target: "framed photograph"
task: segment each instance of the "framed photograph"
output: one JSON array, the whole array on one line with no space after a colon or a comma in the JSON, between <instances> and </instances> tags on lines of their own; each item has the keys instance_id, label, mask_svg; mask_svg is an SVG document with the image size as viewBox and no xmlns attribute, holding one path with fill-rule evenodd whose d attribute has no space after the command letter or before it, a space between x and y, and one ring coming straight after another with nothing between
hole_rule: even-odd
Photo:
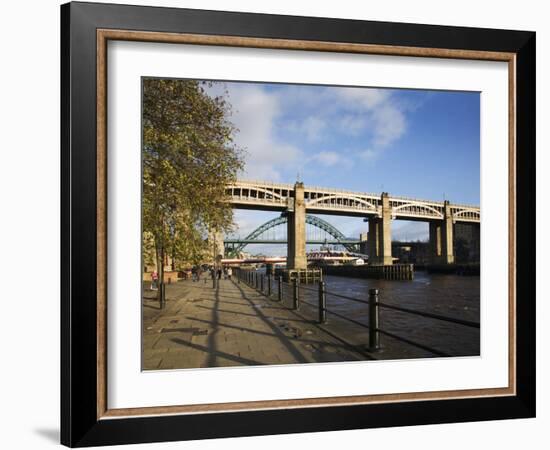
<instances>
[{"instance_id":1,"label":"framed photograph","mask_svg":"<svg viewBox=\"0 0 550 450\"><path fill-rule=\"evenodd\" d=\"M62 365L61 442L72 447L535 417L535 36L533 32L85 3L61 6L62 219L61 342Z\"/></svg>"}]
</instances>

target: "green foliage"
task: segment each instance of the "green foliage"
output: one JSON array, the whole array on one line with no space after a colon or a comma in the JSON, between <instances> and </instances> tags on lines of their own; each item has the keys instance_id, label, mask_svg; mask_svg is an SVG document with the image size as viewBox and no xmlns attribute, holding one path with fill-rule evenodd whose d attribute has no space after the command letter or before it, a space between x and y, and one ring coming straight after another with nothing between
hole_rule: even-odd
<instances>
[{"instance_id":1,"label":"green foliage","mask_svg":"<svg viewBox=\"0 0 550 450\"><path fill-rule=\"evenodd\" d=\"M206 250L205 240L210 230L228 231L232 225L232 209L225 199L225 186L236 179L236 175L243 165L242 151L233 144L234 126L228 121L231 111L224 95L213 98L207 95L204 89L205 83L192 80L143 79L143 142L142 155L143 177L142 215L144 236L144 251L148 235L153 237L157 258L160 262L167 253L178 261L199 262L203 257Z\"/></svg>"}]
</instances>

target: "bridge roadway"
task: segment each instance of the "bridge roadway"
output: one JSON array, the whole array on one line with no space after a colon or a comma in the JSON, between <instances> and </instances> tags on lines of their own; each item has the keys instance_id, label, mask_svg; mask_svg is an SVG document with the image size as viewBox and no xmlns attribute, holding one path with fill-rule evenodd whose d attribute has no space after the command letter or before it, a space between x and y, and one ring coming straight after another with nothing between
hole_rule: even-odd
<instances>
[{"instance_id":1,"label":"bridge roadway","mask_svg":"<svg viewBox=\"0 0 550 450\"><path fill-rule=\"evenodd\" d=\"M454 264L454 223L470 223L479 237L480 208L475 206L452 204L448 201L439 202L391 196L384 192L380 195L306 186L299 181L293 185L250 181L238 181L225 189L229 200L234 208L281 211L286 215L287 222L288 258L287 266L291 269L307 269L306 246L306 213L328 214L364 217L369 222L367 245L370 263L390 266L393 262L391 248L391 221L397 219L429 222L430 246L433 262L439 264Z\"/></svg>"}]
</instances>

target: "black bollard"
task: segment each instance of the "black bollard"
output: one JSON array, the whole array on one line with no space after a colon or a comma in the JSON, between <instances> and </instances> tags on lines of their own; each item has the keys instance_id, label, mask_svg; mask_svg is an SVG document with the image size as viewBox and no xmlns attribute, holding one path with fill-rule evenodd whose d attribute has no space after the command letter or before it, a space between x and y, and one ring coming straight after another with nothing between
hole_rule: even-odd
<instances>
[{"instance_id":1,"label":"black bollard","mask_svg":"<svg viewBox=\"0 0 550 450\"><path fill-rule=\"evenodd\" d=\"M326 323L326 293L325 282L320 280L319 285L319 301L318 305L319 321L320 324Z\"/></svg>"},{"instance_id":2,"label":"black bollard","mask_svg":"<svg viewBox=\"0 0 550 450\"><path fill-rule=\"evenodd\" d=\"M298 280L296 277L293 281L293 309L298 311L299 307L299 285Z\"/></svg>"},{"instance_id":3,"label":"black bollard","mask_svg":"<svg viewBox=\"0 0 550 450\"><path fill-rule=\"evenodd\" d=\"M378 303L379 289L370 289L369 292L369 349L372 351L376 351L380 349L379 334L379 307Z\"/></svg>"},{"instance_id":4,"label":"black bollard","mask_svg":"<svg viewBox=\"0 0 550 450\"><path fill-rule=\"evenodd\" d=\"M282 275L279 275L278 280L278 301L281 302L282 302L282 287L283 279Z\"/></svg>"}]
</instances>

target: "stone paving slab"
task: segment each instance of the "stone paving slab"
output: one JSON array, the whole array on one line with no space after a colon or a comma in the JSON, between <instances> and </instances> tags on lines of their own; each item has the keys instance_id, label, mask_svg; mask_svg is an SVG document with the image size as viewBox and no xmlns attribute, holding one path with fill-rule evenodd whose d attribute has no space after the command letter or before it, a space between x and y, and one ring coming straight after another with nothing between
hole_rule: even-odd
<instances>
[{"instance_id":1,"label":"stone paving slab","mask_svg":"<svg viewBox=\"0 0 550 450\"><path fill-rule=\"evenodd\" d=\"M143 301L143 370L278 364L289 364L319 362L359 361L369 359L369 355L333 336L315 323L313 317L305 317L302 311L296 313L283 304L267 298L244 284L228 280L220 280L218 287L214 290L210 280L206 283L188 280L166 285L166 309L160 310L153 292L146 292Z\"/></svg>"}]
</instances>

